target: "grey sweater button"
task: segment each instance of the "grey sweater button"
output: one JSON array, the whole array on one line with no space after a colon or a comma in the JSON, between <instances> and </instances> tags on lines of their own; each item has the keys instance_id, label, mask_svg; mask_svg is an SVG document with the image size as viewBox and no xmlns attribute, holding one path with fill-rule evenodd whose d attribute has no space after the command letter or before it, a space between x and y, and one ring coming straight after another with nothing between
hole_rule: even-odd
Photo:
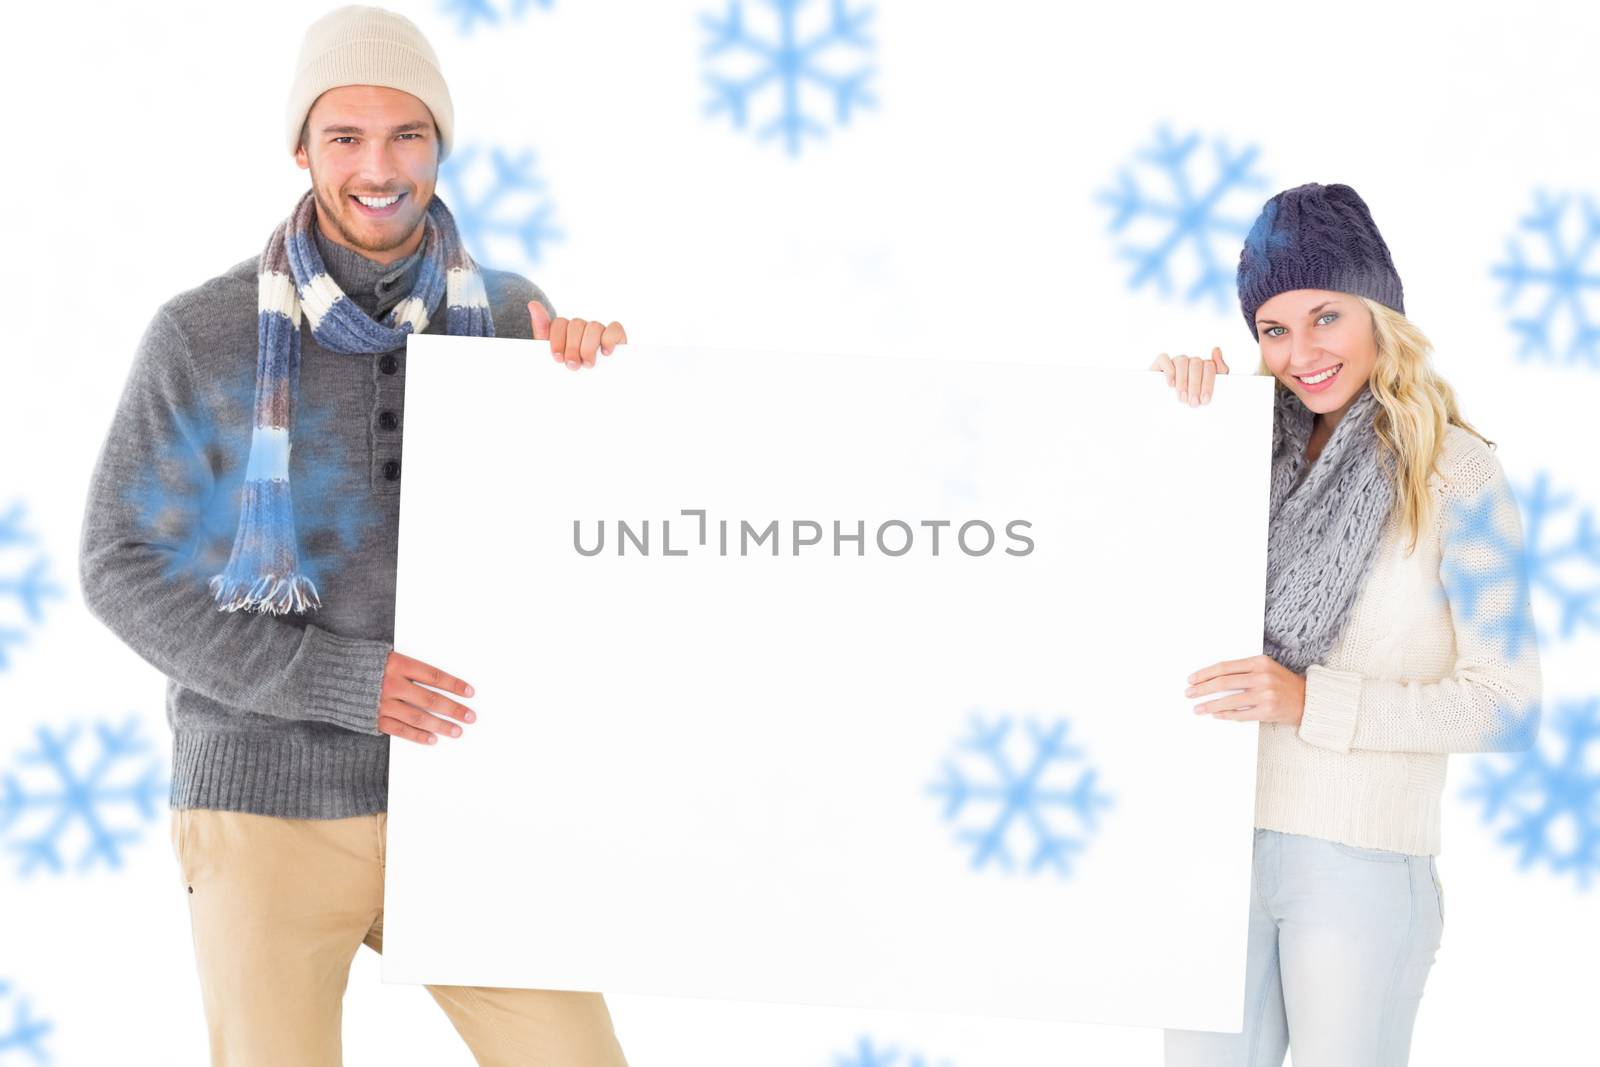
<instances>
[{"instance_id":1,"label":"grey sweater button","mask_svg":"<svg viewBox=\"0 0 1600 1067\"><path fill-rule=\"evenodd\" d=\"M388 480L393 481L399 479L400 469L400 464L398 460L391 460L385 462L383 469L384 477Z\"/></svg>"}]
</instances>

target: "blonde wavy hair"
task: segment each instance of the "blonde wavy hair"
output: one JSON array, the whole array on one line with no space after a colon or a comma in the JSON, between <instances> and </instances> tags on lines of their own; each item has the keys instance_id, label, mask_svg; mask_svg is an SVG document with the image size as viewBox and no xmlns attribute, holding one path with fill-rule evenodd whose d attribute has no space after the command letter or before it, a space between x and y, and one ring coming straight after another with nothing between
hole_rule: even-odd
<instances>
[{"instance_id":1,"label":"blonde wavy hair","mask_svg":"<svg viewBox=\"0 0 1600 1067\"><path fill-rule=\"evenodd\" d=\"M1411 538L1407 554L1415 550L1419 531L1433 519L1428 479L1443 448L1448 425L1458 425L1493 448L1497 446L1461 416L1453 388L1436 371L1429 360L1434 347L1423 332L1405 315L1365 296L1352 293L1371 313L1377 356L1369 384L1381 408L1373 419L1381 449L1395 459L1395 507L1401 511L1404 530ZM1263 357L1255 373L1273 375ZM1280 380L1275 388L1287 389Z\"/></svg>"}]
</instances>

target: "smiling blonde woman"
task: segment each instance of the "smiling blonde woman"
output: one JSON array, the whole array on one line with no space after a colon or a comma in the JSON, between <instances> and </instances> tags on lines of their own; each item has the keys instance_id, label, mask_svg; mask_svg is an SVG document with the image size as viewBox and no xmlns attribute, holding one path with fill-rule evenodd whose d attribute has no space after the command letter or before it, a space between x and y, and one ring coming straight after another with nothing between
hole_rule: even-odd
<instances>
[{"instance_id":1,"label":"smiling blonde woman","mask_svg":"<svg viewBox=\"0 0 1600 1067\"><path fill-rule=\"evenodd\" d=\"M1491 443L1462 418L1452 389L1430 364L1428 339L1404 314L1401 281L1365 203L1348 185L1313 183L1282 191L1267 202L1242 248L1237 276L1241 309L1261 351L1257 373L1275 377L1264 654L1207 665L1185 680L1197 714L1258 724L1257 793L1243 1028L1239 1033L1166 1030L1167 1067L1277 1067L1291 1048L1295 1067L1393 1067L1405 1064L1424 986L1443 935L1440 806L1449 752L1521 751L1532 746L1540 719L1541 675L1526 584L1499 568L1521 555L1522 533L1517 505ZM1205 404L1226 364L1218 347L1208 359L1161 355L1155 362L1184 404Z\"/></svg>"}]
</instances>

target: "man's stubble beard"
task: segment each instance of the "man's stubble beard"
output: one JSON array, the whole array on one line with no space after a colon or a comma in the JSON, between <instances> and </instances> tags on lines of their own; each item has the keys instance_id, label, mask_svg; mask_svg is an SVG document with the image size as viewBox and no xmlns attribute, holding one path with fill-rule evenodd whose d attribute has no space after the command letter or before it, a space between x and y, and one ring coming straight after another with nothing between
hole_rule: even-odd
<instances>
[{"instance_id":1,"label":"man's stubble beard","mask_svg":"<svg viewBox=\"0 0 1600 1067\"><path fill-rule=\"evenodd\" d=\"M391 240L378 245L370 244L360 236L351 232L344 224L345 211L354 212L355 208L348 205L342 194L334 194L340 196L340 202L337 207L330 205L322 187L313 177L312 188L319 216L350 246L367 253L386 253L403 246L425 222L425 214L419 214L414 225Z\"/></svg>"}]
</instances>

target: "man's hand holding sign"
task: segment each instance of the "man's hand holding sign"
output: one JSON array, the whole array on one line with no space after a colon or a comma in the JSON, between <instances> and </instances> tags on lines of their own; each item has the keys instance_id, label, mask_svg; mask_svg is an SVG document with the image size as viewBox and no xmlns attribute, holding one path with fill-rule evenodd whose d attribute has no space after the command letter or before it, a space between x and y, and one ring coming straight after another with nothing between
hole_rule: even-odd
<instances>
[{"instance_id":1,"label":"man's hand holding sign","mask_svg":"<svg viewBox=\"0 0 1600 1067\"><path fill-rule=\"evenodd\" d=\"M533 323L533 333L536 340L549 340L554 361L565 362L570 370L595 366L596 351L609 356L617 344L625 343L627 338L621 322L613 321L607 326L596 320L556 318L552 320L548 312L539 301L530 301L528 307Z\"/></svg>"}]
</instances>

